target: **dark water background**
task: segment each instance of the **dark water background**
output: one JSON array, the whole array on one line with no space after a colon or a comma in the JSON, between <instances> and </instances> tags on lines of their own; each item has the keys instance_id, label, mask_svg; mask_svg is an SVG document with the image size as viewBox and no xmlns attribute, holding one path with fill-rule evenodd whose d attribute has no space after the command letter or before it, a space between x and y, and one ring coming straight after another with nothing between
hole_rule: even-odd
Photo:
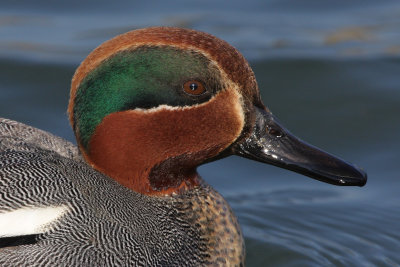
<instances>
[{"instance_id":1,"label":"dark water background","mask_svg":"<svg viewBox=\"0 0 400 267\"><path fill-rule=\"evenodd\" d=\"M226 159L200 167L201 175L225 196L237 214L245 235L247 251L247 266L400 266L400 52L400 1L345 0L331 1L308 0L196 1L98 1L2 0L0 4L0 116L18 120L49 131L73 141L73 135L67 122L66 111L70 81L76 67L93 48L115 35L132 29L157 25L189 27L211 33L233 44L248 58L256 74L266 104L292 132L307 141L362 167L368 172L369 180L364 188L347 188L328 185L288 171L236 157Z\"/></svg>"}]
</instances>

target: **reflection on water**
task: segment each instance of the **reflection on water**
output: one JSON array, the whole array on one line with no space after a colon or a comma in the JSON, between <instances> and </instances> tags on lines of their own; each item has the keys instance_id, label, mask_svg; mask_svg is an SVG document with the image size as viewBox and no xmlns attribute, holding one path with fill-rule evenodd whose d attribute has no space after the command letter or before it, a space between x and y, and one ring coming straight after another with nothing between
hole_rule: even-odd
<instances>
[{"instance_id":1,"label":"reflection on water","mask_svg":"<svg viewBox=\"0 0 400 267\"><path fill-rule=\"evenodd\" d=\"M210 32L234 44L251 60L266 104L290 131L309 142L365 168L369 175L369 181L364 188L346 188L327 185L290 172L237 157L233 157L199 167L201 175L226 197L238 216L246 238L247 266L400 266L400 238L399 223L400 198L399 194L400 122L398 118L400 111L400 48L400 3L392 1L340 1L324 2L308 0L296 1L251 1L243 7L241 1L232 1L229 5L208 1L193 3L190 7L177 0L168 3L156 2L162 12L155 10L152 2L118 1L111 8L108 1L68 1L56 6L46 0L36 1L18 1L23 6L16 6L15 2L6 0L0 13L0 116L22 121L72 140L73 136L65 116L70 80L76 67L89 51L106 39L130 29L151 25L174 25L192 27Z\"/></svg>"}]
</instances>

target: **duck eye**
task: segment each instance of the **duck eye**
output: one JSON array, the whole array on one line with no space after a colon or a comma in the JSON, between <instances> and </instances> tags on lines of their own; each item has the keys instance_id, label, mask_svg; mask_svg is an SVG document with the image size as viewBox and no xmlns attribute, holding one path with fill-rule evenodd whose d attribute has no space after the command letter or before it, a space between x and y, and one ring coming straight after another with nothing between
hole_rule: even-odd
<instances>
[{"instance_id":1,"label":"duck eye","mask_svg":"<svg viewBox=\"0 0 400 267\"><path fill-rule=\"evenodd\" d=\"M201 82L192 80L184 83L183 88L186 93L192 95L198 95L203 94L206 90L204 86Z\"/></svg>"}]
</instances>

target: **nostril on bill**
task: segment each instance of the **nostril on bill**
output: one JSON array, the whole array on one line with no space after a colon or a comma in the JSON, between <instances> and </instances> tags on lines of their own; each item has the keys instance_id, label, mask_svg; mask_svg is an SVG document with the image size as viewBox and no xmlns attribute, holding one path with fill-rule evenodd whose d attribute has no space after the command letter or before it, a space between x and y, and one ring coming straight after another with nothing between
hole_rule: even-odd
<instances>
[{"instance_id":1,"label":"nostril on bill","mask_svg":"<svg viewBox=\"0 0 400 267\"><path fill-rule=\"evenodd\" d=\"M268 133L273 136L276 137L282 137L283 135L282 131L278 130L280 129L272 128L268 128Z\"/></svg>"}]
</instances>

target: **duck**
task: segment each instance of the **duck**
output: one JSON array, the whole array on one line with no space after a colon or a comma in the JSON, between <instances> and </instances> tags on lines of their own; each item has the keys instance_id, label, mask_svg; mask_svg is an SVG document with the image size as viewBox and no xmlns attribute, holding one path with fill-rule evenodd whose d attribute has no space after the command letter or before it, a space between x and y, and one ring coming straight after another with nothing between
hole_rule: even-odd
<instances>
[{"instance_id":1,"label":"duck","mask_svg":"<svg viewBox=\"0 0 400 267\"><path fill-rule=\"evenodd\" d=\"M171 27L151 27L127 32L105 42L90 53L77 69L72 79L68 109L68 117L76 138L77 145L39 129L8 119L0 119L0 266L245 266L245 249L243 236L236 217L226 200L201 178L196 168L200 165L233 155L277 166L330 184L342 186L363 186L367 180L367 174L356 166L304 142L289 132L262 102L255 76L249 64L239 51L226 42L210 34L194 30Z\"/></svg>"}]
</instances>

